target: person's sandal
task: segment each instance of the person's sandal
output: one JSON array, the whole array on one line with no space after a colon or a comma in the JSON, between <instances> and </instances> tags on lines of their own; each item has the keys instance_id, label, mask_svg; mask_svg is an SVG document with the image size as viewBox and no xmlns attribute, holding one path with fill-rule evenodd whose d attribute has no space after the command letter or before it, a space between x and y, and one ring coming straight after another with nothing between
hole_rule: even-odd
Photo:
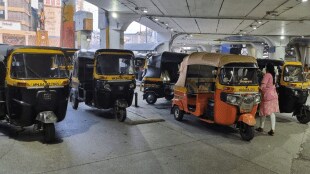
<instances>
[{"instance_id":1,"label":"person's sandal","mask_svg":"<svg viewBox=\"0 0 310 174\"><path fill-rule=\"evenodd\" d=\"M271 136L275 135L274 134L274 131L272 130L271 130L267 133Z\"/></svg>"},{"instance_id":2,"label":"person's sandal","mask_svg":"<svg viewBox=\"0 0 310 174\"><path fill-rule=\"evenodd\" d=\"M259 128L254 129L259 132L263 132L263 128L259 127Z\"/></svg>"}]
</instances>

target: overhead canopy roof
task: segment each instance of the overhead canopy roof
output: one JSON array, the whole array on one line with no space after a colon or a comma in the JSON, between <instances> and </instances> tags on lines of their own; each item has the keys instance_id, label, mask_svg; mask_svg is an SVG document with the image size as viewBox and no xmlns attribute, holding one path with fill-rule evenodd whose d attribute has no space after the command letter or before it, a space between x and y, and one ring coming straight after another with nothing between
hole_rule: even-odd
<instances>
[{"instance_id":1,"label":"overhead canopy roof","mask_svg":"<svg viewBox=\"0 0 310 174\"><path fill-rule=\"evenodd\" d=\"M310 35L310 2L303 2L300 0L216 0L156 0L133 0L129 1L119 0L115 1L107 0L86 0L108 11L124 13L140 14L144 16L139 21L157 31L170 31L169 28L173 28L175 32L190 33L200 33L215 34L219 35L224 34L237 34L264 35L298 35ZM143 8L148 10L147 14L143 13ZM155 18L160 19L155 22ZM168 29L165 24L168 24ZM257 28L256 30L253 26Z\"/></svg>"}]
</instances>

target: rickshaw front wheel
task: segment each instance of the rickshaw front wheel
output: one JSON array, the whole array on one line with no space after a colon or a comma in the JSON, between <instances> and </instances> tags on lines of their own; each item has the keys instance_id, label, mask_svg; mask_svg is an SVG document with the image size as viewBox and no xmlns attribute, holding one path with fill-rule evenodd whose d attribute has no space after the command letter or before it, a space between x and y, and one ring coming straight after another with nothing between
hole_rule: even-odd
<instances>
[{"instance_id":1,"label":"rickshaw front wheel","mask_svg":"<svg viewBox=\"0 0 310 174\"><path fill-rule=\"evenodd\" d=\"M180 110L178 106L174 106L173 111L175 120L180 121L182 121L184 116L184 111Z\"/></svg>"},{"instance_id":2,"label":"rickshaw front wheel","mask_svg":"<svg viewBox=\"0 0 310 174\"><path fill-rule=\"evenodd\" d=\"M55 125L52 123L46 123L48 124L43 124L44 140L45 142L49 143L53 141L54 141L55 137Z\"/></svg>"},{"instance_id":3,"label":"rickshaw front wheel","mask_svg":"<svg viewBox=\"0 0 310 174\"><path fill-rule=\"evenodd\" d=\"M119 122L124 122L125 121L127 117L127 113L126 108L122 108L122 109L117 110L119 111L115 111L115 113L116 117Z\"/></svg>"},{"instance_id":4,"label":"rickshaw front wheel","mask_svg":"<svg viewBox=\"0 0 310 174\"><path fill-rule=\"evenodd\" d=\"M146 97L146 102L149 104L154 104L157 100L157 98L155 94L153 93L148 93Z\"/></svg>"},{"instance_id":5,"label":"rickshaw front wheel","mask_svg":"<svg viewBox=\"0 0 310 174\"><path fill-rule=\"evenodd\" d=\"M246 124L241 122L240 125L240 134L243 140L248 141L252 140L254 137L254 126L250 126Z\"/></svg>"}]
</instances>

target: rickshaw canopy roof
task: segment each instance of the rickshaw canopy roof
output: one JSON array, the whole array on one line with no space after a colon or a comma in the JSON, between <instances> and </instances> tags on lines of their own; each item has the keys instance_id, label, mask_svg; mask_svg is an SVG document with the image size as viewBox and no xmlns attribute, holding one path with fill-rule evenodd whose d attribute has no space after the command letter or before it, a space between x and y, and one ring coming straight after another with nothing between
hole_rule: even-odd
<instances>
[{"instance_id":1,"label":"rickshaw canopy roof","mask_svg":"<svg viewBox=\"0 0 310 174\"><path fill-rule=\"evenodd\" d=\"M181 53L169 52L164 52L162 53L157 55L153 55L148 61L148 65L151 66L158 68L160 68L161 64L161 63L166 62L181 63L183 60L188 54Z\"/></svg>"},{"instance_id":2,"label":"rickshaw canopy roof","mask_svg":"<svg viewBox=\"0 0 310 174\"><path fill-rule=\"evenodd\" d=\"M0 54L1 54L6 57L14 51L21 49L34 49L53 50L60 51L64 53L64 50L63 49L59 47L55 47L41 46L15 46L3 44L1 45L0 46Z\"/></svg>"},{"instance_id":3,"label":"rickshaw canopy roof","mask_svg":"<svg viewBox=\"0 0 310 174\"><path fill-rule=\"evenodd\" d=\"M221 67L227 64L232 63L257 63L256 59L254 57L250 56L246 56L229 54L210 53L204 52L195 52L197 53L193 53L187 57L183 60L182 64L187 65L201 64L202 65L208 65L216 67Z\"/></svg>"},{"instance_id":4,"label":"rickshaw canopy roof","mask_svg":"<svg viewBox=\"0 0 310 174\"><path fill-rule=\"evenodd\" d=\"M83 59L94 59L95 51L91 51L87 50L88 51L80 51L82 50L75 52L75 57L74 55L75 59L85 58Z\"/></svg>"},{"instance_id":5,"label":"rickshaw canopy roof","mask_svg":"<svg viewBox=\"0 0 310 174\"><path fill-rule=\"evenodd\" d=\"M222 67L228 64L233 63L254 63L256 64L257 62L255 58L250 56L246 56L227 54L212 53L202 52L197 52L191 54L185 58L181 64L180 69L179 68L180 75L178 80L176 84L176 86L185 86L186 77L187 73L187 69L188 65L207 65L215 67Z\"/></svg>"}]
</instances>

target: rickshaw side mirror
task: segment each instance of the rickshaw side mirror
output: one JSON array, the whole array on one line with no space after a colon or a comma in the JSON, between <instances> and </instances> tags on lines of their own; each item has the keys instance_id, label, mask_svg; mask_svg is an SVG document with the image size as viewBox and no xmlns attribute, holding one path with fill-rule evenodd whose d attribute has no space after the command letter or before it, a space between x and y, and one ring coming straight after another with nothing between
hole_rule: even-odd
<instances>
[{"instance_id":1,"label":"rickshaw side mirror","mask_svg":"<svg viewBox=\"0 0 310 174\"><path fill-rule=\"evenodd\" d=\"M218 71L216 70L212 70L212 75L216 76Z\"/></svg>"}]
</instances>

